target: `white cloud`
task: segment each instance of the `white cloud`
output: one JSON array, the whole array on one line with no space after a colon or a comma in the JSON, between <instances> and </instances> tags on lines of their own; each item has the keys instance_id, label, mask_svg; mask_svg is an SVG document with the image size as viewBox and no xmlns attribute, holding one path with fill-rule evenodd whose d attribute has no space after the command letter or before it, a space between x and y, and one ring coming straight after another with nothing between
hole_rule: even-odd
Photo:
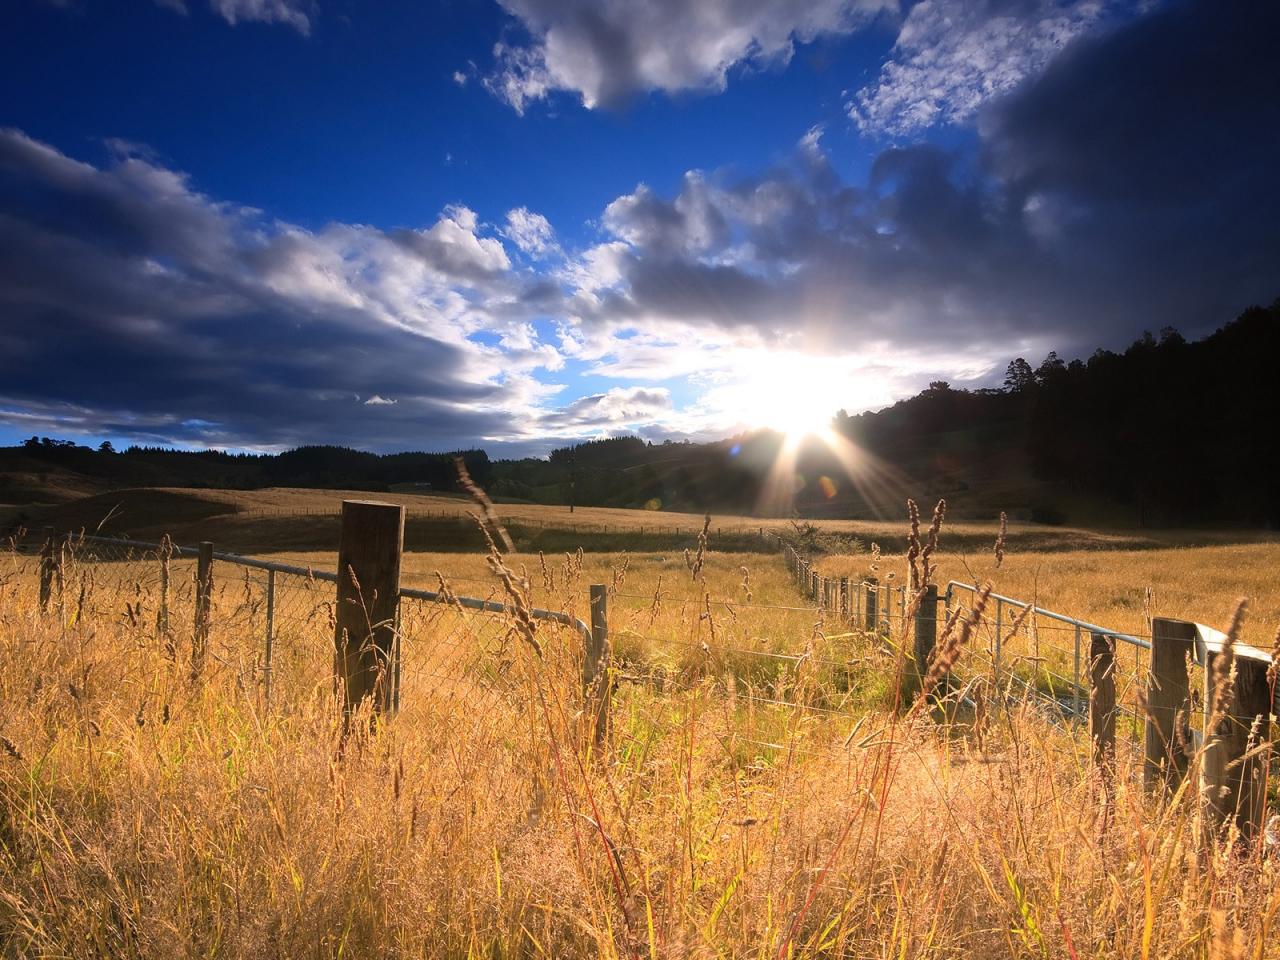
<instances>
[{"instance_id":1,"label":"white cloud","mask_svg":"<svg viewBox=\"0 0 1280 960\"><path fill-rule=\"evenodd\" d=\"M909 10L889 59L883 66L877 81L860 90L846 108L861 130L905 137L937 124L967 121L985 101L1012 91L1029 76L1039 72L1069 42L1098 24L1107 12L1106 0L923 0Z\"/></svg>"},{"instance_id":2,"label":"white cloud","mask_svg":"<svg viewBox=\"0 0 1280 960\"><path fill-rule=\"evenodd\" d=\"M290 26L303 35L310 35L311 23L308 11L309 4L295 0L210 0L210 6L230 24L253 21L269 23L280 23Z\"/></svg>"},{"instance_id":3,"label":"white cloud","mask_svg":"<svg viewBox=\"0 0 1280 960\"><path fill-rule=\"evenodd\" d=\"M557 89L577 94L587 108L618 102L633 94L656 90L671 93L686 90L723 91L733 68L741 66L760 68L789 62L797 43L810 42L822 36L848 34L864 26L882 12L896 10L896 0L780 0L770 3L745 0L499 0L532 36L528 44L500 42L494 47L496 70L484 80L487 88L519 112Z\"/></svg>"},{"instance_id":4,"label":"white cloud","mask_svg":"<svg viewBox=\"0 0 1280 960\"><path fill-rule=\"evenodd\" d=\"M397 404L398 400L385 398L376 394L363 401L365 406L377 406L392 405Z\"/></svg>"},{"instance_id":5,"label":"white cloud","mask_svg":"<svg viewBox=\"0 0 1280 960\"><path fill-rule=\"evenodd\" d=\"M522 206L508 211L506 218L506 226L502 233L515 244L524 253L536 259L542 258L558 253L560 249L555 237L554 229L545 217Z\"/></svg>"},{"instance_id":6,"label":"white cloud","mask_svg":"<svg viewBox=\"0 0 1280 960\"><path fill-rule=\"evenodd\" d=\"M580 436L585 432L620 430L651 424L666 417L671 413L673 406L669 390L659 387L632 386L628 387L614 387L605 392L579 397L556 411L538 417L538 425L541 430L553 435Z\"/></svg>"}]
</instances>

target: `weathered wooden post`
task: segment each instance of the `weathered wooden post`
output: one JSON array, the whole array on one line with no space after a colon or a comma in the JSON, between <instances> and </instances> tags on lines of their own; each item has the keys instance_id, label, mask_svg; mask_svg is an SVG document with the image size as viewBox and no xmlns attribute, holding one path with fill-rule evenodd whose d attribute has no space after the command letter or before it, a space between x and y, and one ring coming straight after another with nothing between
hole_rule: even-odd
<instances>
[{"instance_id":1,"label":"weathered wooden post","mask_svg":"<svg viewBox=\"0 0 1280 960\"><path fill-rule=\"evenodd\" d=\"M850 592L850 578L846 577L840 578L841 616L846 620L851 619L852 613L852 600Z\"/></svg>"},{"instance_id":2,"label":"weathered wooden post","mask_svg":"<svg viewBox=\"0 0 1280 960\"><path fill-rule=\"evenodd\" d=\"M1204 703L1206 721L1201 770L1201 794L1206 838L1221 836L1233 823L1246 842L1256 837L1262 828L1264 818L1267 751L1256 749L1270 741L1271 690L1266 676L1268 661L1239 654L1233 655L1234 672L1225 682L1223 703L1219 704L1215 670L1222 653L1211 649L1206 652Z\"/></svg>"},{"instance_id":3,"label":"weathered wooden post","mask_svg":"<svg viewBox=\"0 0 1280 960\"><path fill-rule=\"evenodd\" d=\"M1109 779L1114 770L1116 742L1116 716L1115 638L1106 634L1092 631L1089 661L1089 708L1088 721L1094 765Z\"/></svg>"},{"instance_id":4,"label":"weathered wooden post","mask_svg":"<svg viewBox=\"0 0 1280 960\"><path fill-rule=\"evenodd\" d=\"M191 667L191 678L193 682L199 680L202 675L207 655L208 636L210 627L211 601L213 585L213 542L203 541L198 544L196 578L196 588Z\"/></svg>"},{"instance_id":5,"label":"weathered wooden post","mask_svg":"<svg viewBox=\"0 0 1280 960\"><path fill-rule=\"evenodd\" d=\"M879 633L878 604L878 578L870 577L865 581L866 589L865 612L865 631L873 633Z\"/></svg>"},{"instance_id":6,"label":"weathered wooden post","mask_svg":"<svg viewBox=\"0 0 1280 960\"><path fill-rule=\"evenodd\" d=\"M609 708L612 684L609 675L609 644L607 608L608 592L605 584L591 584L590 589L590 635L585 654L583 668L583 687L585 711L591 725L594 742L597 747L603 744L607 736L609 720Z\"/></svg>"},{"instance_id":7,"label":"weathered wooden post","mask_svg":"<svg viewBox=\"0 0 1280 960\"><path fill-rule=\"evenodd\" d=\"M42 612L48 612L51 602L53 587L57 572L56 567L59 561L59 551L55 527L47 526L42 529L43 541L40 558L39 602Z\"/></svg>"},{"instance_id":8,"label":"weathered wooden post","mask_svg":"<svg viewBox=\"0 0 1280 960\"><path fill-rule=\"evenodd\" d=\"M1147 686L1147 714L1145 743L1144 786L1151 791L1162 789L1170 794L1176 790L1185 776L1188 762L1189 730L1188 724L1189 690L1187 659L1193 648L1195 628L1193 623L1165 618L1153 618L1151 663Z\"/></svg>"},{"instance_id":9,"label":"weathered wooden post","mask_svg":"<svg viewBox=\"0 0 1280 960\"><path fill-rule=\"evenodd\" d=\"M914 638L913 653L917 677L922 689L924 680L928 672L936 642L937 630L937 617L938 587L929 583L924 589L921 599L914 616Z\"/></svg>"},{"instance_id":10,"label":"weathered wooden post","mask_svg":"<svg viewBox=\"0 0 1280 960\"><path fill-rule=\"evenodd\" d=\"M374 713L394 708L393 665L396 614L398 605L404 526L404 508L398 505L369 501L343 501L339 550L335 616L335 678L341 689L345 715L371 697Z\"/></svg>"},{"instance_id":11,"label":"weathered wooden post","mask_svg":"<svg viewBox=\"0 0 1280 960\"><path fill-rule=\"evenodd\" d=\"M274 625L276 572L273 568L267 571L265 643L263 675L263 693L264 707L269 709L271 704L273 675Z\"/></svg>"},{"instance_id":12,"label":"weathered wooden post","mask_svg":"<svg viewBox=\"0 0 1280 960\"><path fill-rule=\"evenodd\" d=\"M169 635L170 564L173 550L172 541L167 533L161 539L159 550L159 594L157 610L156 626L157 638L166 639Z\"/></svg>"}]
</instances>

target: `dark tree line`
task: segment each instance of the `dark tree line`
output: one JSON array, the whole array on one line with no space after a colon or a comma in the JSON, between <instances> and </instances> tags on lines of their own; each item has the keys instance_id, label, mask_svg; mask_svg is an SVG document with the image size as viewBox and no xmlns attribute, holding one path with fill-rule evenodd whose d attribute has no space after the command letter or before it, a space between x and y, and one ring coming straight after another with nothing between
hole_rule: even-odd
<instances>
[{"instance_id":1,"label":"dark tree line","mask_svg":"<svg viewBox=\"0 0 1280 960\"><path fill-rule=\"evenodd\" d=\"M22 444L21 452L26 456L94 476L109 477L130 485L250 488L266 486L323 487L380 490L395 484L415 484L434 491L454 491L456 484L455 456L461 456L473 478L483 485L492 477L492 465L485 450L476 449L446 453L403 452L382 455L339 446L314 445L296 448L277 454L230 453L216 450L185 451L168 448L132 446L119 453L106 441L96 449L65 440L33 437Z\"/></svg>"},{"instance_id":2,"label":"dark tree line","mask_svg":"<svg viewBox=\"0 0 1280 960\"><path fill-rule=\"evenodd\" d=\"M1230 324L1201 340L1190 342L1171 329L1145 335L1121 353L1099 351L1087 360L1041 365L1033 381L1021 387L1028 418L1027 444L1037 476L1069 482L1083 491L1099 494L1136 507L1144 523L1164 525L1188 522L1232 521L1269 526L1280 524L1280 446L1276 430L1280 404L1280 301L1268 308L1251 308Z\"/></svg>"},{"instance_id":3,"label":"dark tree line","mask_svg":"<svg viewBox=\"0 0 1280 960\"><path fill-rule=\"evenodd\" d=\"M964 391L937 381L917 396L880 411L851 417L840 411L833 422L836 429L892 462L902 462L914 445L938 447L961 459L997 455L1013 448L1026 455L1034 479L1060 483L1084 497L1129 506L1142 524L1161 526L1223 522L1272 527L1280 526L1280 441L1275 433L1280 407L1280 303L1253 308L1208 337L1190 342L1171 328L1143 335L1122 352L1098 350L1089 359L1066 362L1053 352L1035 367L1023 357L1009 362L1001 389Z\"/></svg>"}]
</instances>

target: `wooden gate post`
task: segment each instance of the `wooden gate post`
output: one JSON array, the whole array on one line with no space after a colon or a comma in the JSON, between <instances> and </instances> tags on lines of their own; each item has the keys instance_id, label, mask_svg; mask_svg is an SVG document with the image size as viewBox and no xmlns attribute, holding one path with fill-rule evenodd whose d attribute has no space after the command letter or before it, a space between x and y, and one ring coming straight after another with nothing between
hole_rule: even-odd
<instances>
[{"instance_id":1,"label":"wooden gate post","mask_svg":"<svg viewBox=\"0 0 1280 960\"><path fill-rule=\"evenodd\" d=\"M369 501L343 501L338 561L335 619L335 679L341 690L345 716L370 697L374 713L394 709L393 662L404 528L404 508L398 505Z\"/></svg>"},{"instance_id":2,"label":"wooden gate post","mask_svg":"<svg viewBox=\"0 0 1280 960\"><path fill-rule=\"evenodd\" d=\"M1201 776L1201 794L1206 838L1222 835L1224 829L1234 823L1244 841L1253 840L1262 829L1264 817L1267 751L1255 749L1270 741L1271 690L1266 675L1268 664L1264 661L1239 655L1234 656L1235 675L1225 694L1231 699L1219 710L1215 701L1214 664L1223 654L1208 650L1206 657L1204 703L1206 721ZM1208 721L1221 714L1214 729L1208 729Z\"/></svg>"},{"instance_id":3,"label":"wooden gate post","mask_svg":"<svg viewBox=\"0 0 1280 960\"><path fill-rule=\"evenodd\" d=\"M206 658L210 623L213 578L213 542L203 541L198 544L196 579L196 590L194 616L191 668L191 678L194 683L202 676Z\"/></svg>"},{"instance_id":4,"label":"wooden gate post","mask_svg":"<svg viewBox=\"0 0 1280 960\"><path fill-rule=\"evenodd\" d=\"M1151 791L1162 789L1170 794L1178 788L1187 771L1189 742L1188 712L1189 706L1189 683L1187 669L1187 659L1193 648L1195 628L1192 622L1155 617L1152 621L1151 665L1147 685L1147 714L1145 743L1144 786Z\"/></svg>"},{"instance_id":5,"label":"wooden gate post","mask_svg":"<svg viewBox=\"0 0 1280 960\"><path fill-rule=\"evenodd\" d=\"M913 653L917 678L922 686L927 674L936 643L938 590L935 584L927 584L914 616L914 638Z\"/></svg>"},{"instance_id":6,"label":"wooden gate post","mask_svg":"<svg viewBox=\"0 0 1280 960\"><path fill-rule=\"evenodd\" d=\"M1090 687L1088 723L1094 764L1108 779L1113 771L1116 745L1116 706L1115 637L1092 631L1088 674Z\"/></svg>"},{"instance_id":7,"label":"wooden gate post","mask_svg":"<svg viewBox=\"0 0 1280 960\"><path fill-rule=\"evenodd\" d=\"M865 632L879 633L878 606L878 578L870 577L865 581L866 587L865 616Z\"/></svg>"},{"instance_id":8,"label":"wooden gate post","mask_svg":"<svg viewBox=\"0 0 1280 960\"><path fill-rule=\"evenodd\" d=\"M611 683L608 672L610 655L607 610L608 592L605 584L591 584L590 589L590 635L583 662L583 689L586 714L592 727L592 735L597 748L603 744L608 732Z\"/></svg>"}]
</instances>

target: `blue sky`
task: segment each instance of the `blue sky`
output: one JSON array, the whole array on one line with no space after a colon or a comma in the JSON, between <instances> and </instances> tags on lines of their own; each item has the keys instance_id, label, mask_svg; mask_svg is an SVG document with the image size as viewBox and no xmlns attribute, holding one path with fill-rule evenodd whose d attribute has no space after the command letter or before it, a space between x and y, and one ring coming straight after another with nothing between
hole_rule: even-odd
<instances>
[{"instance_id":1,"label":"blue sky","mask_svg":"<svg viewBox=\"0 0 1280 960\"><path fill-rule=\"evenodd\" d=\"M1216 327L1248 304L1280 295L1273 192L1256 150L1276 145L1274 79L1242 55L1276 26L1269 6L1043 0L778 0L531 0L363 4L333 0L170 0L109 5L86 0L18 0L0 51L0 381L0 443L34 434L265 450L316 441L378 449L447 448L479 442L498 453L536 453L574 438L635 431L650 437L713 437L760 425L797 428L909 395L933 379L989 384L1014 355L1081 354L1172 323L1192 334ZM1191 156L1204 137L1253 145ZM1205 255L1204 230L1232 238Z\"/></svg>"}]
</instances>

